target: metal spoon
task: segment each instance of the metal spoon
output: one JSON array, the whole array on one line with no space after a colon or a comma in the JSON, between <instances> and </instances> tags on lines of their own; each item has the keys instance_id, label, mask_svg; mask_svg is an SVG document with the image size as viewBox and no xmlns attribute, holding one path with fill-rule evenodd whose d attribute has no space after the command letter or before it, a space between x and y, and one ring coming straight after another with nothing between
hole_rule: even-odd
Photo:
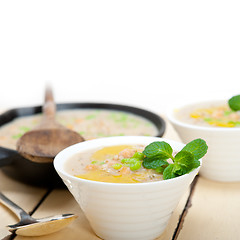
<instances>
[{"instance_id":1,"label":"metal spoon","mask_svg":"<svg viewBox=\"0 0 240 240\"><path fill-rule=\"evenodd\" d=\"M55 117L56 106L55 105L51 88L48 86L45 93L45 100L43 110L43 118L41 124L33 130L27 132L18 140L17 145L17 151L24 157L32 161L41 163L46 162L52 162L57 153L67 147L76 143L84 141L84 139L81 135L76 132L71 130L56 122Z\"/></svg>"},{"instance_id":2,"label":"metal spoon","mask_svg":"<svg viewBox=\"0 0 240 240\"><path fill-rule=\"evenodd\" d=\"M39 236L49 234L58 231L63 228L75 219L77 218L77 216L73 214L65 214L48 217L44 218L36 219L32 217L20 207L13 202L9 199L2 193L0 191L0 202L10 209L10 210L16 214L16 216L21 220L17 223L12 225L8 225L9 231L13 232L18 235L25 236Z\"/></svg>"}]
</instances>

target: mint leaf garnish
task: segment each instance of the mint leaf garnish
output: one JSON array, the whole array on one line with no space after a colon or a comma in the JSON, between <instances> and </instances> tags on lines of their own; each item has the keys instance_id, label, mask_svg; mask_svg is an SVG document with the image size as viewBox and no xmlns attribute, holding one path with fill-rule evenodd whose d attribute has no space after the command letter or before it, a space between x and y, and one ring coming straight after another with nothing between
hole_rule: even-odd
<instances>
[{"instance_id":1,"label":"mint leaf garnish","mask_svg":"<svg viewBox=\"0 0 240 240\"><path fill-rule=\"evenodd\" d=\"M192 169L194 165L194 155L190 152L182 150L176 154L174 162L176 165L176 163L182 167L180 168L185 168L189 170L193 170Z\"/></svg>"},{"instance_id":2,"label":"mint leaf garnish","mask_svg":"<svg viewBox=\"0 0 240 240\"><path fill-rule=\"evenodd\" d=\"M149 169L153 169L158 172L163 174L163 180L174 178L185 174L200 166L200 161L198 160L206 154L208 147L206 143L203 139L195 139L187 144L185 147L174 156L172 155L173 153L172 147L167 143L163 141L161 142L154 142L145 147L144 151L145 157L142 164L145 168ZM167 159L171 159L172 163L168 162Z\"/></svg>"},{"instance_id":3,"label":"mint leaf garnish","mask_svg":"<svg viewBox=\"0 0 240 240\"><path fill-rule=\"evenodd\" d=\"M173 150L169 144L163 141L161 142L154 142L145 147L144 151L143 152L146 157L151 158L156 157L156 156L161 159L165 159L172 158L172 154Z\"/></svg>"},{"instance_id":4,"label":"mint leaf garnish","mask_svg":"<svg viewBox=\"0 0 240 240\"><path fill-rule=\"evenodd\" d=\"M199 138L200 139L196 139L188 143L181 151L187 151L193 154L194 155L194 159L197 160L201 158L206 154L208 147L205 141L204 140Z\"/></svg>"},{"instance_id":5,"label":"mint leaf garnish","mask_svg":"<svg viewBox=\"0 0 240 240\"><path fill-rule=\"evenodd\" d=\"M166 160L162 159L160 159L157 157L152 158L148 158L146 157L143 162L143 166L148 169L158 169L159 167L168 166L169 164Z\"/></svg>"},{"instance_id":6,"label":"mint leaf garnish","mask_svg":"<svg viewBox=\"0 0 240 240\"><path fill-rule=\"evenodd\" d=\"M234 111L236 111L240 110L240 95L235 95L237 96L234 96L228 100L228 104L230 108Z\"/></svg>"},{"instance_id":7,"label":"mint leaf garnish","mask_svg":"<svg viewBox=\"0 0 240 240\"><path fill-rule=\"evenodd\" d=\"M163 178L164 180L174 178L178 176L176 173L175 165L174 164L170 164L168 167L167 166L163 172Z\"/></svg>"}]
</instances>

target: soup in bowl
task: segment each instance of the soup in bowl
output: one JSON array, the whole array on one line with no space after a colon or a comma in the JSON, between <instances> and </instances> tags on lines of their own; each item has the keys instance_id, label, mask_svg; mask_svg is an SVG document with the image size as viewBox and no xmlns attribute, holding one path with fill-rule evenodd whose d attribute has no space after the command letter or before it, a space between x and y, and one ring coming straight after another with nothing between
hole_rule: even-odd
<instances>
[{"instance_id":1,"label":"soup in bowl","mask_svg":"<svg viewBox=\"0 0 240 240\"><path fill-rule=\"evenodd\" d=\"M200 169L201 159L199 160L199 164L181 176L172 175L164 172L171 164L172 159L178 160L177 154L187 146L181 143L157 137L135 136L120 136L91 140L73 145L65 149L58 154L54 160L54 166L57 172L82 209L95 233L103 239L126 240L130 239L147 240L154 239L162 234L167 225L173 211L177 205L181 197L187 189ZM164 159L161 166L165 169L162 174L161 167L150 169L145 155L152 154L156 146L162 145L172 157L170 160L161 153ZM152 148L146 148L151 145Z\"/></svg>"},{"instance_id":2,"label":"soup in bowl","mask_svg":"<svg viewBox=\"0 0 240 240\"><path fill-rule=\"evenodd\" d=\"M206 178L217 181L228 182L240 181L240 153L238 143L240 140L240 115L239 111L233 111L229 106L227 100L215 100L213 101L205 101L174 107L176 108L170 110L168 114L168 119L171 123L184 143L186 143L197 137L204 138L209 146L209 150L205 157L200 171L200 175Z\"/></svg>"}]
</instances>

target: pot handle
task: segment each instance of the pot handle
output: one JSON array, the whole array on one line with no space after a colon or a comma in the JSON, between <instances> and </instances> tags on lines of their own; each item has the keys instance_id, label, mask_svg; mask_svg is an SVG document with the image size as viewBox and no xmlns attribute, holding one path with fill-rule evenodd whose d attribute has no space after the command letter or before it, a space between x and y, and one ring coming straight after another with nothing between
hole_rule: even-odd
<instances>
[{"instance_id":1,"label":"pot handle","mask_svg":"<svg viewBox=\"0 0 240 240\"><path fill-rule=\"evenodd\" d=\"M14 155L15 157L18 153L14 150L11 150L6 148L0 147L0 167L8 165L10 165L13 161Z\"/></svg>"}]
</instances>

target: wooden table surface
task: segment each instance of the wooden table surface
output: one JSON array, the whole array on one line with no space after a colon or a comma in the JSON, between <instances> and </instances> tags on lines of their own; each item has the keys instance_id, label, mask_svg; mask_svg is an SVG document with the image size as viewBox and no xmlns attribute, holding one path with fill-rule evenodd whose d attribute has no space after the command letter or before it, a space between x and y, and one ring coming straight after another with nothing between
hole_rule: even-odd
<instances>
[{"instance_id":1,"label":"wooden table surface","mask_svg":"<svg viewBox=\"0 0 240 240\"><path fill-rule=\"evenodd\" d=\"M181 199L171 218L165 231L157 240L240 240L240 183L223 183L211 181L198 176L185 194ZM28 240L32 239L45 240L73 240L77 239L84 240L95 240L99 239L93 232L81 209L67 189L51 189L35 187L18 182L8 177L0 169L0 189L5 195L14 201L34 217L41 217L64 213L74 213L78 215L78 218L68 226L59 232L40 237L31 237L11 236L5 226L19 221L14 214L0 203L0 239ZM163 137L166 138L180 141L177 135L168 122L167 129Z\"/></svg>"}]
</instances>

